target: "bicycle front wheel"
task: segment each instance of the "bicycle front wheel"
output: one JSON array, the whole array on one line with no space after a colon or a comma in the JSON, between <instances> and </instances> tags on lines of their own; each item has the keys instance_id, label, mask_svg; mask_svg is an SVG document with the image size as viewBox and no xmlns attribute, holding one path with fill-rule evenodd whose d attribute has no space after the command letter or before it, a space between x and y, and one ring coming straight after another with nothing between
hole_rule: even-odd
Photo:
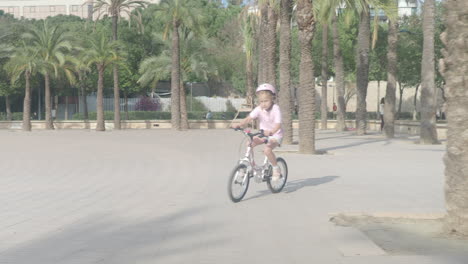
<instances>
[{"instance_id":1,"label":"bicycle front wheel","mask_svg":"<svg viewBox=\"0 0 468 264\"><path fill-rule=\"evenodd\" d=\"M242 200L246 193L249 185L249 173L246 165L244 164L240 164L235 167L231 173L229 180L228 187L228 193L231 200L236 203Z\"/></svg>"},{"instance_id":2,"label":"bicycle front wheel","mask_svg":"<svg viewBox=\"0 0 468 264\"><path fill-rule=\"evenodd\" d=\"M272 169L271 164L269 170L269 176L270 176L267 181L268 188L269 188L272 193L276 193L281 192L281 191L284 187L286 185L288 174L288 170L287 165L284 159L282 158L277 158L277 164L281 172L281 175L278 181L273 181L271 177Z\"/></svg>"}]
</instances>

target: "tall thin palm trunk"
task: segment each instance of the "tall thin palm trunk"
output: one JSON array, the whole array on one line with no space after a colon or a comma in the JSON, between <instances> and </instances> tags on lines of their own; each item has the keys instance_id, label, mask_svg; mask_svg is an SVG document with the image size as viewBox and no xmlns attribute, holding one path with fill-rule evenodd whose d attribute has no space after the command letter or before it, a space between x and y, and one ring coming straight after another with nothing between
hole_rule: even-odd
<instances>
[{"instance_id":1,"label":"tall thin palm trunk","mask_svg":"<svg viewBox=\"0 0 468 264\"><path fill-rule=\"evenodd\" d=\"M357 95L356 118L356 127L358 135L363 135L366 133L367 125L367 106L366 101L369 76L369 60L370 38L370 15L369 8L366 6L366 10L362 11L360 17L358 39L358 44L356 58L357 78Z\"/></svg>"},{"instance_id":2,"label":"tall thin palm trunk","mask_svg":"<svg viewBox=\"0 0 468 264\"><path fill-rule=\"evenodd\" d=\"M25 73L25 93L23 107L23 120L22 127L23 131L31 131L31 103L31 93L30 80L31 74L28 70Z\"/></svg>"},{"instance_id":3,"label":"tall thin palm trunk","mask_svg":"<svg viewBox=\"0 0 468 264\"><path fill-rule=\"evenodd\" d=\"M11 121L12 119L12 115L11 108L10 99L9 95L6 95L5 98L6 115L6 119L7 121Z\"/></svg>"},{"instance_id":4,"label":"tall thin palm trunk","mask_svg":"<svg viewBox=\"0 0 468 264\"><path fill-rule=\"evenodd\" d=\"M276 87L276 45L277 35L276 33L278 16L277 12L274 7L269 4L268 7L268 19L266 39L265 47L264 45L265 50L265 54L266 72L265 71L266 78L265 82L266 82Z\"/></svg>"},{"instance_id":5,"label":"tall thin palm trunk","mask_svg":"<svg viewBox=\"0 0 468 264\"><path fill-rule=\"evenodd\" d=\"M321 129L326 131L327 127L327 122L328 116L327 118L328 110L327 101L328 97L327 93L328 87L328 24L323 22L322 29L323 27L322 36L322 72L321 70L322 87L321 98L322 96L321 105Z\"/></svg>"},{"instance_id":6,"label":"tall thin palm trunk","mask_svg":"<svg viewBox=\"0 0 468 264\"><path fill-rule=\"evenodd\" d=\"M415 88L415 92L413 100L413 120L416 121L417 119L417 98L418 92L420 85L421 84L417 84Z\"/></svg>"},{"instance_id":7,"label":"tall thin palm trunk","mask_svg":"<svg viewBox=\"0 0 468 264\"><path fill-rule=\"evenodd\" d=\"M179 34L178 30L179 26L179 22L174 19L172 23L173 23L172 41L172 59L171 82L171 120L172 128L177 130L181 130L181 120L180 97L180 87L179 89L180 81L180 70L179 47Z\"/></svg>"},{"instance_id":8,"label":"tall thin palm trunk","mask_svg":"<svg viewBox=\"0 0 468 264\"><path fill-rule=\"evenodd\" d=\"M436 127L436 111L437 105L435 79L435 50L434 46L435 44L434 40L435 28L435 0L425 0L423 10L423 50L421 74L421 111L420 140L421 144L433 144L438 143Z\"/></svg>"},{"instance_id":9,"label":"tall thin palm trunk","mask_svg":"<svg viewBox=\"0 0 468 264\"><path fill-rule=\"evenodd\" d=\"M128 93L124 91L124 103L125 119L128 120L129 120L128 102Z\"/></svg>"},{"instance_id":10,"label":"tall thin palm trunk","mask_svg":"<svg viewBox=\"0 0 468 264\"><path fill-rule=\"evenodd\" d=\"M246 61L246 75L247 81L246 79L247 91L247 104L251 106L253 106L255 93L254 83L253 72L253 59L251 55Z\"/></svg>"},{"instance_id":11,"label":"tall thin palm trunk","mask_svg":"<svg viewBox=\"0 0 468 264\"><path fill-rule=\"evenodd\" d=\"M290 86L291 72L290 74L291 62L291 24L292 0L281 0L280 19L280 60L279 64L280 72L279 80L280 84L279 99L279 103L282 114L282 124L284 132L283 143L286 144L292 144L293 140L292 113L292 99Z\"/></svg>"},{"instance_id":12,"label":"tall thin palm trunk","mask_svg":"<svg viewBox=\"0 0 468 264\"><path fill-rule=\"evenodd\" d=\"M297 21L299 29L300 55L300 64L298 97L299 107L299 153L311 154L315 153L315 91L314 68L312 56L312 47L311 43L314 36L315 26L315 20L311 10L312 10L312 0L298 0L297 5Z\"/></svg>"},{"instance_id":13,"label":"tall thin palm trunk","mask_svg":"<svg viewBox=\"0 0 468 264\"><path fill-rule=\"evenodd\" d=\"M182 81L180 84L180 101L181 123L181 130L185 130L189 129L188 115L187 110L186 98L185 87L184 88Z\"/></svg>"},{"instance_id":14,"label":"tall thin palm trunk","mask_svg":"<svg viewBox=\"0 0 468 264\"><path fill-rule=\"evenodd\" d=\"M97 118L96 131L105 131L105 121L103 105L103 98L104 78L104 66L102 65L97 65L98 71L98 80L97 97L96 108L97 106L96 112L97 110Z\"/></svg>"},{"instance_id":15,"label":"tall thin palm trunk","mask_svg":"<svg viewBox=\"0 0 468 264\"><path fill-rule=\"evenodd\" d=\"M387 62L388 60L387 69L387 83L385 99L384 110L384 131L387 138L393 138L395 133L394 125L395 123L395 115L396 93L396 85L397 63L397 45L398 37L397 33L398 27L397 23L394 21L389 21L388 45Z\"/></svg>"},{"instance_id":16,"label":"tall thin palm trunk","mask_svg":"<svg viewBox=\"0 0 468 264\"><path fill-rule=\"evenodd\" d=\"M340 44L338 29L338 24L337 17L335 14L332 19L333 33L333 50L334 54L335 76L335 85L337 93L337 100L338 104L337 107L337 118L336 131L340 132L346 130L345 115L346 110L345 93L344 67L343 57Z\"/></svg>"},{"instance_id":17,"label":"tall thin palm trunk","mask_svg":"<svg viewBox=\"0 0 468 264\"><path fill-rule=\"evenodd\" d=\"M117 65L114 65L113 68L114 93L114 129L120 130L121 128L120 102L120 98L119 77L119 70ZM113 40L117 42L118 36L118 17L115 13L112 17L112 22Z\"/></svg>"},{"instance_id":18,"label":"tall thin palm trunk","mask_svg":"<svg viewBox=\"0 0 468 264\"><path fill-rule=\"evenodd\" d=\"M445 18L446 32L441 35L446 48L444 51L444 60L441 64L440 68L444 75L446 82L446 88L448 132L447 151L444 158L446 168L445 171L445 196L447 213L445 226L447 231L468 236L468 138L466 134L468 130L468 83L465 78L468 74L468 33L466 29L468 22L468 2L464 1L449 0L445 3L446 13Z\"/></svg>"},{"instance_id":19,"label":"tall thin palm trunk","mask_svg":"<svg viewBox=\"0 0 468 264\"><path fill-rule=\"evenodd\" d=\"M51 96L50 81L50 77L49 73L45 73L47 74L44 74L45 84L45 107L46 113L45 111L46 125L46 129L53 130L54 128L52 116L52 107ZM56 115L58 114L57 111L57 105L56 108Z\"/></svg>"},{"instance_id":20,"label":"tall thin palm trunk","mask_svg":"<svg viewBox=\"0 0 468 264\"><path fill-rule=\"evenodd\" d=\"M85 89L83 82L83 75L80 71L79 76L80 88L81 94L81 98L83 109L83 114L84 120L88 120L89 119L88 112L87 99Z\"/></svg>"},{"instance_id":21,"label":"tall thin palm trunk","mask_svg":"<svg viewBox=\"0 0 468 264\"><path fill-rule=\"evenodd\" d=\"M268 8L266 4L260 4L260 21L257 40L258 38L258 64L257 81L259 85L266 82L267 78L266 74L267 70L266 51L266 44L267 46L266 36L268 33L267 29L268 21Z\"/></svg>"}]
</instances>

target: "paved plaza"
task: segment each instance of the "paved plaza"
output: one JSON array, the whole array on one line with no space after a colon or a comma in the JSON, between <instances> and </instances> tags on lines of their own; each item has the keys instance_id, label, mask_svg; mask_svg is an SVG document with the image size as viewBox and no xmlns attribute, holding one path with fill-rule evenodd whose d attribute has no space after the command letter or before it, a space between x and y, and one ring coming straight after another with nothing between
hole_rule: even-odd
<instances>
[{"instance_id":1,"label":"paved plaza","mask_svg":"<svg viewBox=\"0 0 468 264\"><path fill-rule=\"evenodd\" d=\"M133 130L104 132L68 130L23 132L0 130L0 264L77 264L100 263L106 264L193 263L232 263L287 264L291 263L340 264L411 264L467 263L465 256L457 254L394 254L384 251L356 228L337 226L329 221L332 216L341 213L436 217L444 214L444 144L427 146L415 144L415 139L403 137L389 141L377 133L361 137L355 136L353 132L317 131L316 148L327 152L323 155L301 155L294 152L297 146L283 146L278 154L286 159L289 167L288 184L280 194L270 194L266 185L252 182L244 200L236 204L230 201L227 194L227 179L239 156L242 134L229 130L193 130L182 132L162 130Z\"/></svg>"}]
</instances>

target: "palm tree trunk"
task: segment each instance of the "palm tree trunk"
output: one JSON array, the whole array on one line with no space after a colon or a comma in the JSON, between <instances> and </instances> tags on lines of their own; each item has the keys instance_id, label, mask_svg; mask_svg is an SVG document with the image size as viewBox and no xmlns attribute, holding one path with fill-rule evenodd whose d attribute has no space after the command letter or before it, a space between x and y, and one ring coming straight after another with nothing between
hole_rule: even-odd
<instances>
[{"instance_id":1,"label":"palm tree trunk","mask_svg":"<svg viewBox=\"0 0 468 264\"><path fill-rule=\"evenodd\" d=\"M65 96L65 111L64 109L65 120L68 120L68 96Z\"/></svg>"},{"instance_id":2,"label":"palm tree trunk","mask_svg":"<svg viewBox=\"0 0 468 264\"><path fill-rule=\"evenodd\" d=\"M97 97L96 108L97 106L96 112L97 110L97 118L96 131L105 131L104 108L103 110L103 98L104 78L104 66L102 65L97 65L98 71L98 80Z\"/></svg>"},{"instance_id":3,"label":"palm tree trunk","mask_svg":"<svg viewBox=\"0 0 468 264\"><path fill-rule=\"evenodd\" d=\"M114 129L120 130L121 128L121 123L120 104L120 98L119 83L119 79L118 66L114 64L113 69L114 89Z\"/></svg>"},{"instance_id":4,"label":"palm tree trunk","mask_svg":"<svg viewBox=\"0 0 468 264\"><path fill-rule=\"evenodd\" d=\"M186 101L186 97L185 88L183 85L183 83L181 83L180 86L180 101L181 123L181 130L185 130L189 129L188 117Z\"/></svg>"},{"instance_id":5,"label":"palm tree trunk","mask_svg":"<svg viewBox=\"0 0 468 264\"><path fill-rule=\"evenodd\" d=\"M181 130L181 120L180 97L180 87L179 89L180 81L180 70L179 47L179 34L178 30L179 26L179 22L176 20L173 21L172 48L172 59L171 82L171 120L172 128L177 130Z\"/></svg>"},{"instance_id":6,"label":"palm tree trunk","mask_svg":"<svg viewBox=\"0 0 468 264\"><path fill-rule=\"evenodd\" d=\"M128 96L127 92L124 92L124 99L125 103L124 104L124 108L126 119L127 120L129 120L128 104Z\"/></svg>"},{"instance_id":7,"label":"palm tree trunk","mask_svg":"<svg viewBox=\"0 0 468 264\"><path fill-rule=\"evenodd\" d=\"M25 94L23 106L23 120L22 127L23 131L31 131L31 116L30 118L31 112L30 114L31 108L31 94L30 79L31 75L29 71L25 71Z\"/></svg>"},{"instance_id":8,"label":"palm tree trunk","mask_svg":"<svg viewBox=\"0 0 468 264\"><path fill-rule=\"evenodd\" d=\"M405 88L406 87L401 85L403 84L399 83L399 99L398 108L396 116L397 120L400 117L402 108L402 101L403 93Z\"/></svg>"},{"instance_id":9,"label":"palm tree trunk","mask_svg":"<svg viewBox=\"0 0 468 264\"><path fill-rule=\"evenodd\" d=\"M280 60L279 64L280 72L280 76L279 80L280 84L279 97L279 105L282 112L282 127L284 131L283 142L285 144L292 144L293 140L292 113L292 99L290 86L291 72L290 74L291 62L291 24L292 2L291 0L281 0L280 19Z\"/></svg>"},{"instance_id":10,"label":"palm tree trunk","mask_svg":"<svg viewBox=\"0 0 468 264\"><path fill-rule=\"evenodd\" d=\"M370 33L370 16L369 7L365 7L367 8L361 13L359 25L358 41L357 54L356 58L357 78L357 95L356 118L356 123L357 135L363 135L366 133L367 123L367 109L366 100L368 84L369 66Z\"/></svg>"},{"instance_id":11,"label":"palm tree trunk","mask_svg":"<svg viewBox=\"0 0 468 264\"><path fill-rule=\"evenodd\" d=\"M278 16L277 12L274 7L268 4L268 19L265 50L265 54L266 58L265 57L266 67L266 78L265 82L266 82L276 87L276 45L277 35L276 33Z\"/></svg>"},{"instance_id":12,"label":"palm tree trunk","mask_svg":"<svg viewBox=\"0 0 468 264\"><path fill-rule=\"evenodd\" d=\"M266 82L266 64L267 66L266 57L266 37L265 37L268 32L267 30L268 20L268 8L266 4L259 4L260 8L260 12L261 16L259 28L259 33L257 37L258 41L258 53L259 51L258 60L258 75L257 80L258 84L261 84Z\"/></svg>"},{"instance_id":13,"label":"palm tree trunk","mask_svg":"<svg viewBox=\"0 0 468 264\"><path fill-rule=\"evenodd\" d=\"M345 95L344 67L343 57L340 44L339 37L337 16L335 14L332 19L333 29L333 50L334 54L335 76L335 83L337 94L337 103L338 101L337 110L337 118L336 131L340 132L341 131L346 131L345 114L346 110Z\"/></svg>"},{"instance_id":14,"label":"palm tree trunk","mask_svg":"<svg viewBox=\"0 0 468 264\"><path fill-rule=\"evenodd\" d=\"M7 121L11 121L12 120L12 116L10 100L9 95L6 95L5 98L6 115L6 119Z\"/></svg>"},{"instance_id":15,"label":"palm tree trunk","mask_svg":"<svg viewBox=\"0 0 468 264\"><path fill-rule=\"evenodd\" d=\"M396 22L389 20L388 46L387 61L388 61L387 68L387 83L385 99L384 110L384 131L387 138L394 138L395 131L394 127L395 121L395 114L396 92L396 85L397 63L397 46L398 36L397 34L398 26Z\"/></svg>"},{"instance_id":16,"label":"palm tree trunk","mask_svg":"<svg viewBox=\"0 0 468 264\"><path fill-rule=\"evenodd\" d=\"M444 52L444 60L441 64L441 69L447 82L446 86L448 133L447 150L444 160L446 168L445 171L446 180L445 189L445 194L447 213L445 224L446 230L452 233L457 233L468 237L468 137L465 135L468 130L468 83L464 77L468 75L467 67L468 63L468 34L466 30L468 9L468 2L464 1L448 0L445 4L446 12L445 19L446 31L442 36L446 49Z\"/></svg>"},{"instance_id":17,"label":"palm tree trunk","mask_svg":"<svg viewBox=\"0 0 468 264\"><path fill-rule=\"evenodd\" d=\"M52 116L52 105L51 98L50 81L50 77L48 73L47 72L44 76L45 82L45 110L46 125L46 129L51 130L55 129L54 128ZM56 107L56 115L58 114L57 112L58 110L56 105Z\"/></svg>"},{"instance_id":18,"label":"palm tree trunk","mask_svg":"<svg viewBox=\"0 0 468 264\"><path fill-rule=\"evenodd\" d=\"M417 84L415 89L415 93L413 101L414 110L413 111L413 120L416 121L417 119L417 99L418 91L420 86L421 85Z\"/></svg>"},{"instance_id":19,"label":"palm tree trunk","mask_svg":"<svg viewBox=\"0 0 468 264\"><path fill-rule=\"evenodd\" d=\"M423 14L423 49L421 75L421 114L420 137L420 144L436 144L438 141L436 127L436 98L435 75L435 50L434 46L435 22L435 13L434 0L425 0Z\"/></svg>"},{"instance_id":20,"label":"palm tree trunk","mask_svg":"<svg viewBox=\"0 0 468 264\"><path fill-rule=\"evenodd\" d=\"M322 28L323 26L322 37L322 69L321 73L322 85L322 90L321 94L322 98L321 103L321 130L327 130L327 122L328 116L327 118L328 111L327 102L328 94L327 96L328 84L328 24L323 22Z\"/></svg>"},{"instance_id":21,"label":"palm tree trunk","mask_svg":"<svg viewBox=\"0 0 468 264\"><path fill-rule=\"evenodd\" d=\"M298 0L297 5L297 21L299 29L300 53L300 64L298 97L299 109L299 153L311 154L315 153L315 91L314 68L312 56L312 47L311 43L314 35L315 25L315 21L312 12L312 0Z\"/></svg>"},{"instance_id":22,"label":"palm tree trunk","mask_svg":"<svg viewBox=\"0 0 468 264\"><path fill-rule=\"evenodd\" d=\"M253 106L254 102L255 92L253 74L253 59L251 55L246 61L246 73L247 81L246 79L247 89L247 100L246 100L248 105Z\"/></svg>"},{"instance_id":23,"label":"palm tree trunk","mask_svg":"<svg viewBox=\"0 0 468 264\"><path fill-rule=\"evenodd\" d=\"M83 109L83 112L84 120L88 120L89 118L88 114L87 97L86 98L85 88L83 82L83 77L81 73L79 75L80 88L81 92L81 97Z\"/></svg>"},{"instance_id":24,"label":"palm tree trunk","mask_svg":"<svg viewBox=\"0 0 468 264\"><path fill-rule=\"evenodd\" d=\"M120 104L119 83L119 70L117 65L114 65L113 68L114 90L114 129L120 130L121 128ZM118 36L118 17L115 13L112 17L112 22L113 40L117 42Z\"/></svg>"}]
</instances>

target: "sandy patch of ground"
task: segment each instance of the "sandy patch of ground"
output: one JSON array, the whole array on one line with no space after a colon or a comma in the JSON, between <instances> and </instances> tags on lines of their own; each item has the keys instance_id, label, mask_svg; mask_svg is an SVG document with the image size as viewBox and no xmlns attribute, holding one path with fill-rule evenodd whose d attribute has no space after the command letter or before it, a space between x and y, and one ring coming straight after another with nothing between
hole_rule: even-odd
<instances>
[{"instance_id":1,"label":"sandy patch of ground","mask_svg":"<svg viewBox=\"0 0 468 264\"><path fill-rule=\"evenodd\" d=\"M415 218L380 217L364 215L352 215L338 214L329 220L340 226L353 227L358 229L368 237L377 245L391 255L446 255L457 256L468 259L468 237L464 237L457 235L448 234L443 231L443 218L425 219Z\"/></svg>"}]
</instances>

